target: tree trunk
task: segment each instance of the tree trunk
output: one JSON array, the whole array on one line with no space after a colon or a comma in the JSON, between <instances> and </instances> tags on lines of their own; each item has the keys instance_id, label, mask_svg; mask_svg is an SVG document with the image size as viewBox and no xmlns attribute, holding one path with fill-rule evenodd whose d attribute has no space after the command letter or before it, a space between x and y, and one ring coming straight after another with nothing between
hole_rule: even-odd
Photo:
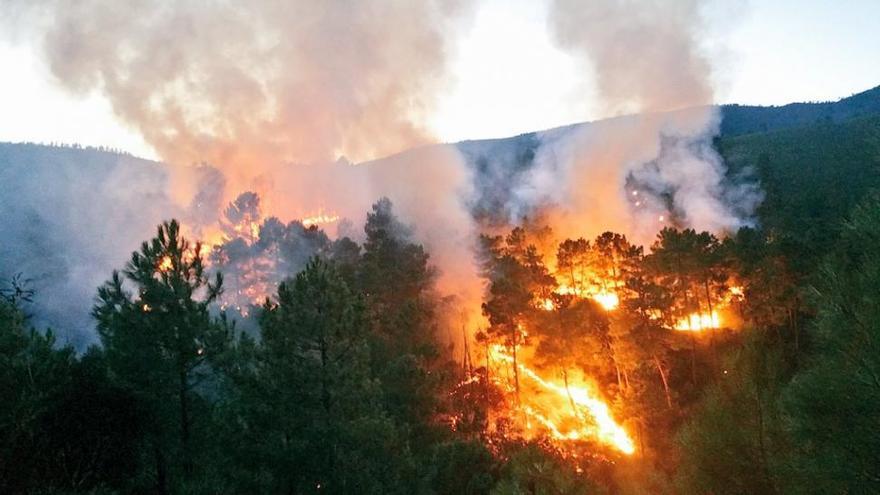
<instances>
[{"instance_id":1,"label":"tree trunk","mask_svg":"<svg viewBox=\"0 0 880 495\"><path fill-rule=\"evenodd\" d=\"M517 358L518 336L518 330L516 326L514 326L512 351L513 365L514 378L515 386L515 391L517 406L520 402L520 389L518 375L518 362Z\"/></svg>"},{"instance_id":2,"label":"tree trunk","mask_svg":"<svg viewBox=\"0 0 880 495\"><path fill-rule=\"evenodd\" d=\"M707 303L710 317L710 319L713 312L713 307L710 290L708 276L704 280L704 286Z\"/></svg>"},{"instance_id":3,"label":"tree trunk","mask_svg":"<svg viewBox=\"0 0 880 495\"><path fill-rule=\"evenodd\" d=\"M623 389L623 385L621 375L620 368L618 364L615 359L615 366L618 384L618 389L622 391Z\"/></svg>"},{"instance_id":4,"label":"tree trunk","mask_svg":"<svg viewBox=\"0 0 880 495\"><path fill-rule=\"evenodd\" d=\"M680 254L676 256L677 273L681 282L681 286L685 304L685 308L684 317L688 323L688 327L690 327L690 316L689 311L691 311L689 293L689 284L686 277L683 275ZM696 385L696 344L693 332L689 332L691 333L690 337L692 346L691 371L693 384Z\"/></svg>"},{"instance_id":5,"label":"tree trunk","mask_svg":"<svg viewBox=\"0 0 880 495\"><path fill-rule=\"evenodd\" d=\"M490 374L490 363L489 344L487 339L485 349L486 356L485 371L484 396L484 400L485 406L487 411L489 411L489 398Z\"/></svg>"},{"instance_id":6,"label":"tree trunk","mask_svg":"<svg viewBox=\"0 0 880 495\"><path fill-rule=\"evenodd\" d=\"M321 401L324 412L324 418L331 430L330 420L331 400L327 376L329 364L329 360L327 344L323 337L319 341L321 365ZM336 442L334 438L327 447L325 460L328 473L332 473L335 464Z\"/></svg>"},{"instance_id":7,"label":"tree trunk","mask_svg":"<svg viewBox=\"0 0 880 495\"><path fill-rule=\"evenodd\" d=\"M799 354L799 323L798 316L799 302L796 297L791 312L792 327L794 335L795 351L795 364L799 363L798 362Z\"/></svg>"},{"instance_id":8,"label":"tree trunk","mask_svg":"<svg viewBox=\"0 0 880 495\"><path fill-rule=\"evenodd\" d=\"M758 383L755 383L755 397L757 421L757 436L762 472L766 483L772 489L772 493L776 493L775 484L771 476L767 458L764 425L763 406L760 394Z\"/></svg>"},{"instance_id":9,"label":"tree trunk","mask_svg":"<svg viewBox=\"0 0 880 495\"><path fill-rule=\"evenodd\" d=\"M179 372L179 396L180 410L181 434L182 456L183 454L182 464L185 475L188 477L192 474L192 465L190 453L190 426L189 407L187 391L188 386L187 379L187 372L182 366Z\"/></svg>"},{"instance_id":10,"label":"tree trunk","mask_svg":"<svg viewBox=\"0 0 880 495\"><path fill-rule=\"evenodd\" d=\"M672 405L670 391L667 378L665 373L659 360L655 354L654 359L655 363L663 384L664 388L665 395L668 407L672 410Z\"/></svg>"},{"instance_id":11,"label":"tree trunk","mask_svg":"<svg viewBox=\"0 0 880 495\"><path fill-rule=\"evenodd\" d=\"M329 417L330 409L330 396L327 381L328 354L326 345L323 339L320 343L321 373L321 396L322 406L326 415Z\"/></svg>"},{"instance_id":12,"label":"tree trunk","mask_svg":"<svg viewBox=\"0 0 880 495\"><path fill-rule=\"evenodd\" d=\"M712 329L714 329L714 321L713 317L714 310L709 285L709 278L707 275L704 279L704 286L708 309L709 320L711 325L709 335L709 343L711 355L713 372L713 376L717 375L718 365L718 360L716 348L715 335Z\"/></svg>"},{"instance_id":13,"label":"tree trunk","mask_svg":"<svg viewBox=\"0 0 880 495\"><path fill-rule=\"evenodd\" d=\"M578 411L574 400L571 394L569 386L568 375L567 369L563 367L563 375L565 388L573 411L575 416L578 417Z\"/></svg>"}]
</instances>

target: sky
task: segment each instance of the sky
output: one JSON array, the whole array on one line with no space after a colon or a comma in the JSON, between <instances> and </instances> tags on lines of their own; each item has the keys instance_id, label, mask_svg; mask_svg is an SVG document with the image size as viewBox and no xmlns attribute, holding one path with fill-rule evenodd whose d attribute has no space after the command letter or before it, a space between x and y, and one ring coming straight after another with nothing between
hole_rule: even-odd
<instances>
[{"instance_id":1,"label":"sky","mask_svg":"<svg viewBox=\"0 0 880 495\"><path fill-rule=\"evenodd\" d=\"M716 103L775 105L798 101L830 101L880 85L880 0L754 0L750 3L711 0L705 10L706 26L699 39L712 63ZM427 125L438 141L502 137L576 122L606 117L596 103L588 67L577 67L571 58L554 46L546 27L546 2L523 0L483 0L469 24L453 43L452 82L440 96ZM149 159L157 155L139 135L116 118L108 101L96 92L85 97L68 93L57 84L29 39L0 42L0 141L64 142L121 149Z\"/></svg>"}]
</instances>

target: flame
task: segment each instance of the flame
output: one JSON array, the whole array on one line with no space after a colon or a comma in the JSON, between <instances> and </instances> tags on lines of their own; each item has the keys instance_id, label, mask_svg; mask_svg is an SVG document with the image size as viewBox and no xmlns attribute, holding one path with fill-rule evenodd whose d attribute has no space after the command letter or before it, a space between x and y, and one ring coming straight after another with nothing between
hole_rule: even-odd
<instances>
[{"instance_id":1,"label":"flame","mask_svg":"<svg viewBox=\"0 0 880 495\"><path fill-rule=\"evenodd\" d=\"M619 298L617 294L613 292L607 292L603 291L598 293L591 296L590 297L598 303L607 311L611 311L616 309L619 305Z\"/></svg>"},{"instance_id":2,"label":"flame","mask_svg":"<svg viewBox=\"0 0 880 495\"><path fill-rule=\"evenodd\" d=\"M555 292L564 295L571 295L582 298L590 298L597 302L601 307L607 311L611 311L616 310L619 306L620 300L616 292L600 289L596 289L588 290L577 287L572 287L566 284L561 284L556 288ZM548 309L554 309L552 307Z\"/></svg>"},{"instance_id":3,"label":"flame","mask_svg":"<svg viewBox=\"0 0 880 495\"><path fill-rule=\"evenodd\" d=\"M330 213L326 213L321 209L317 214L304 217L302 221L303 226L308 227L315 225L319 225L337 222L339 220L339 216L335 214Z\"/></svg>"},{"instance_id":4,"label":"flame","mask_svg":"<svg viewBox=\"0 0 880 495\"><path fill-rule=\"evenodd\" d=\"M259 238L261 228L259 221L254 221L250 222L245 222L231 226L235 233L240 237L252 242Z\"/></svg>"},{"instance_id":5,"label":"flame","mask_svg":"<svg viewBox=\"0 0 880 495\"><path fill-rule=\"evenodd\" d=\"M170 256L166 255L167 256L162 257L157 266L157 270L161 272L167 272L173 268L173 264L172 260Z\"/></svg>"},{"instance_id":6,"label":"flame","mask_svg":"<svg viewBox=\"0 0 880 495\"><path fill-rule=\"evenodd\" d=\"M612 416L609 408L592 388L586 384L564 386L544 379L534 371L520 362L516 364L520 372L542 391L551 392L552 399L548 402L542 394L532 394L526 397L519 409L529 418L534 420L550 433L551 438L562 441L569 441L593 438L602 443L610 446L629 456L635 452L634 443L622 426L617 423ZM512 364L514 359L498 344L491 346L490 351L493 359ZM574 402L575 411L568 411L565 403ZM563 417L557 420L551 419L551 415ZM543 413L538 409L550 409ZM527 422L527 428L531 428L531 423ZM548 403L554 399L556 404Z\"/></svg>"},{"instance_id":7,"label":"flame","mask_svg":"<svg viewBox=\"0 0 880 495\"><path fill-rule=\"evenodd\" d=\"M711 329L717 329L721 327L721 322L717 311L713 311L710 313L692 313L686 318L682 318L675 324L674 329L681 331L685 331L698 332Z\"/></svg>"}]
</instances>

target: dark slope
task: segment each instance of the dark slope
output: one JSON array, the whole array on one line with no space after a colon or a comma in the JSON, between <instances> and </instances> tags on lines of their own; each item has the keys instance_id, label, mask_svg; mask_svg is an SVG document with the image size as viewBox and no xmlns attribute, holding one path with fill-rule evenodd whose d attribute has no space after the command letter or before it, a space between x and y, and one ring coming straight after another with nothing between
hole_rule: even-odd
<instances>
[{"instance_id":1,"label":"dark slope","mask_svg":"<svg viewBox=\"0 0 880 495\"><path fill-rule=\"evenodd\" d=\"M824 122L772 132L720 138L718 147L733 174L750 166L759 178L766 197L759 209L760 223L767 229L792 236L793 240L804 245L807 252L826 247L829 240L835 238L840 221L865 194L880 187L880 113L837 123Z\"/></svg>"},{"instance_id":2,"label":"dark slope","mask_svg":"<svg viewBox=\"0 0 880 495\"><path fill-rule=\"evenodd\" d=\"M98 285L108 278L111 270L123 266L133 248L154 233L156 224L162 220L179 214L167 196L169 180L165 165L124 154L89 148L0 143L0 284L19 273L31 281L29 286L37 292L34 305L24 308L34 316L33 323L39 327L52 326L63 340L82 348L96 339L89 313Z\"/></svg>"}]
</instances>

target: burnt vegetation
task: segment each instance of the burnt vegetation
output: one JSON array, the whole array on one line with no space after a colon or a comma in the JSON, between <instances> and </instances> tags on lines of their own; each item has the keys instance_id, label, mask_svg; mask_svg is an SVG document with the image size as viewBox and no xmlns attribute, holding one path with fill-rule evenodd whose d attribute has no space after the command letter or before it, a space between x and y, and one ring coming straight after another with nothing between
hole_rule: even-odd
<instances>
[{"instance_id":1,"label":"burnt vegetation","mask_svg":"<svg viewBox=\"0 0 880 495\"><path fill-rule=\"evenodd\" d=\"M733 108L730 134L715 143L734 172L753 167L766 193L758 225L721 237L688 229L663 228L645 248L612 231L593 238L560 239L537 219L481 235L477 255L485 285L482 310L487 322L478 331L450 337L448 307L438 290L430 253L417 243L388 200L379 200L368 214L359 243L345 236L332 240L319 226L262 217L257 195L242 195L224 211L223 242L207 247L183 235L178 221L167 221L98 290L92 311L101 343L78 353L29 317L35 294L25 273L5 283L0 297L0 493L730 493L874 493L880 490L880 415L880 204L876 171L880 158L880 122L861 104L847 110L788 108L796 117Z\"/></svg>"}]
</instances>

